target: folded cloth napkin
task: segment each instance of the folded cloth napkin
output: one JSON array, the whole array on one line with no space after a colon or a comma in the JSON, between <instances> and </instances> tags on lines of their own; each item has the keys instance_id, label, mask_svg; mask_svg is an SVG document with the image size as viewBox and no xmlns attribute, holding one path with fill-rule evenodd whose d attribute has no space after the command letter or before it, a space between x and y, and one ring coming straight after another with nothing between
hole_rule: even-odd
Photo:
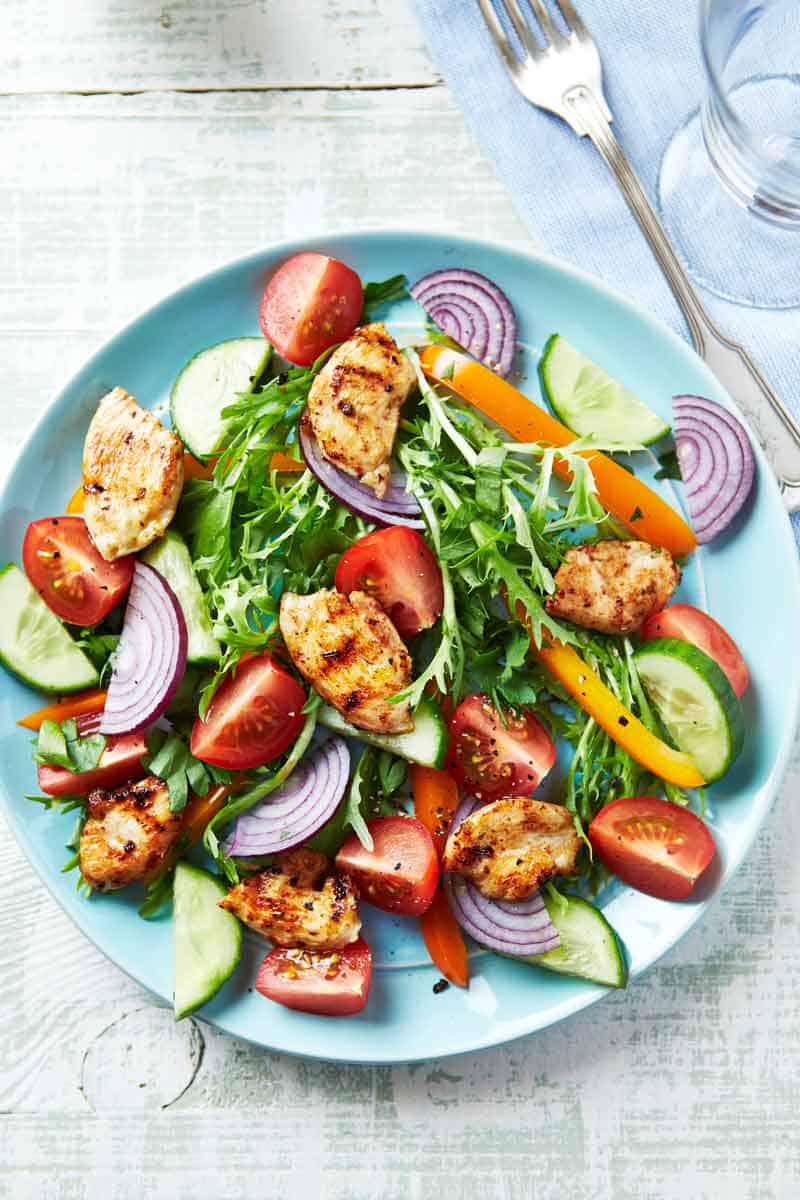
<instances>
[{"instance_id":1,"label":"folded cloth napkin","mask_svg":"<svg viewBox=\"0 0 800 1200\"><path fill-rule=\"evenodd\" d=\"M513 202L542 252L561 256L607 281L688 338L683 318L659 268L604 163L588 139L580 139L558 119L532 107L517 91L483 22L476 0L415 0L430 51L464 113L471 132L509 190ZM665 4L663 0L577 0L576 6L602 53L606 94L615 117L614 128L650 196L655 197L660 161L671 137L704 95L705 83L700 59L696 3ZM800 309L775 311L742 307L700 290L710 312L723 331L744 345L753 355L784 402L796 416L800 405L800 373L797 366L800 341ZM732 253L724 229L718 229L720 262ZM793 516L794 532L800 543L800 517ZM752 293L759 295L757 278Z\"/></svg>"}]
</instances>

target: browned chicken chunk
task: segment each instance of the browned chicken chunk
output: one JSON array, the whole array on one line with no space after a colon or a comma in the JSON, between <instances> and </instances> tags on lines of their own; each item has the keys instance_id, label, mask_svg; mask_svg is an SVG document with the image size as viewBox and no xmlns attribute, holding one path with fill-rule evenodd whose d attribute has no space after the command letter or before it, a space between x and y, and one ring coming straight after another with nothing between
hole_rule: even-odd
<instances>
[{"instance_id":1,"label":"browned chicken chunk","mask_svg":"<svg viewBox=\"0 0 800 1200\"><path fill-rule=\"evenodd\" d=\"M317 951L337 950L356 940L361 926L357 908L357 894L348 876L329 873L331 864L325 856L309 850L298 849L279 856L274 865L244 879L219 902L221 907L234 914L247 925L277 946L302 948Z\"/></svg>"},{"instance_id":2,"label":"browned chicken chunk","mask_svg":"<svg viewBox=\"0 0 800 1200\"><path fill-rule=\"evenodd\" d=\"M580 845L571 814L562 806L523 797L499 799L474 811L448 838L443 859L443 870L468 877L485 897L496 900L518 901L528 897L552 876L572 873Z\"/></svg>"},{"instance_id":3,"label":"browned chicken chunk","mask_svg":"<svg viewBox=\"0 0 800 1200\"><path fill-rule=\"evenodd\" d=\"M109 561L144 549L164 532L174 516L183 486L183 449L180 437L165 428L153 414L144 409L122 387L116 387L101 399L86 435L83 457L84 518L93 541L104 558Z\"/></svg>"},{"instance_id":4,"label":"browned chicken chunk","mask_svg":"<svg viewBox=\"0 0 800 1200\"><path fill-rule=\"evenodd\" d=\"M81 834L79 848L79 865L82 876L96 891L109 891L121 888L141 879L162 862L180 834L184 814L171 812L168 786L156 776L149 776L142 780L111 791L97 789L89 794L87 801L87 817Z\"/></svg>"},{"instance_id":5,"label":"browned chicken chunk","mask_svg":"<svg viewBox=\"0 0 800 1200\"><path fill-rule=\"evenodd\" d=\"M667 550L641 541L607 541L570 548L555 576L557 591L546 600L548 613L587 628L610 634L625 634L637 630L651 614L662 609L680 581L680 570Z\"/></svg>"},{"instance_id":6,"label":"browned chicken chunk","mask_svg":"<svg viewBox=\"0 0 800 1200\"><path fill-rule=\"evenodd\" d=\"M400 410L415 383L415 373L411 364L381 323L374 323L357 329L351 338L337 349L315 379L310 390L305 417L324 457L344 472L354 476L381 497L385 494L390 476L389 461L398 427Z\"/></svg>"},{"instance_id":7,"label":"browned chicken chunk","mask_svg":"<svg viewBox=\"0 0 800 1200\"><path fill-rule=\"evenodd\" d=\"M350 723L362 729L380 733L410 732L414 726L408 702L390 703L388 699L411 682L411 659L392 622L374 599L358 591L346 596L334 591L322 590L307 596L285 593L281 600L280 629L294 664L321 696L341 712Z\"/></svg>"}]
</instances>

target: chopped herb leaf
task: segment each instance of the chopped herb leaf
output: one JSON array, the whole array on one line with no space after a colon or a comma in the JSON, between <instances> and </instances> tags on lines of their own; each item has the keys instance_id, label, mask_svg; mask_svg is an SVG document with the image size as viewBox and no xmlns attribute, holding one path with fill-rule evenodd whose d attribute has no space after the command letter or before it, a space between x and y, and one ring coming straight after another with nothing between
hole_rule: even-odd
<instances>
[{"instance_id":1,"label":"chopped herb leaf","mask_svg":"<svg viewBox=\"0 0 800 1200\"><path fill-rule=\"evenodd\" d=\"M67 719L61 725L51 720L44 720L39 730L34 757L37 763L64 768L73 773L80 773L94 769L99 762L105 748L106 740L99 732L85 737L80 737L75 719Z\"/></svg>"},{"instance_id":2,"label":"chopped herb leaf","mask_svg":"<svg viewBox=\"0 0 800 1200\"><path fill-rule=\"evenodd\" d=\"M680 465L676 450L672 449L665 452L658 456L658 460L661 465L659 470L654 474L656 479L682 480Z\"/></svg>"},{"instance_id":3,"label":"chopped herb leaf","mask_svg":"<svg viewBox=\"0 0 800 1200\"><path fill-rule=\"evenodd\" d=\"M380 282L369 282L364 285L364 306L361 319L361 323L368 323L374 319L375 310L388 304L409 298L408 283L407 277L403 274L399 274Z\"/></svg>"}]
</instances>

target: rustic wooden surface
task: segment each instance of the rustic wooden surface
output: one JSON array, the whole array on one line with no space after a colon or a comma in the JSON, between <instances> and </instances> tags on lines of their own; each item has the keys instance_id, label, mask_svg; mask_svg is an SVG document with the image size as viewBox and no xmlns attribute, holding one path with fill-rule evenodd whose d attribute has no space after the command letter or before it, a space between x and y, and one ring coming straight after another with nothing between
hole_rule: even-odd
<instances>
[{"instance_id":1,"label":"rustic wooden surface","mask_svg":"<svg viewBox=\"0 0 800 1200\"><path fill-rule=\"evenodd\" d=\"M0 980L0 1197L66 1200L257 1195L354 1200L427 1200L429 1196L593 1200L759 1200L800 1196L800 1158L796 1090L800 1059L800 898L797 860L799 753L751 860L702 925L635 987L542 1036L483 1054L395 1069L341 1068L254 1050L194 1021L179 1025L87 943L52 902L4 828L0 832ZM0 338L3 469L57 385L121 323L182 281L267 241L313 229L419 223L525 242L526 234L432 68L405 0L3 0L0 19Z\"/></svg>"}]
</instances>

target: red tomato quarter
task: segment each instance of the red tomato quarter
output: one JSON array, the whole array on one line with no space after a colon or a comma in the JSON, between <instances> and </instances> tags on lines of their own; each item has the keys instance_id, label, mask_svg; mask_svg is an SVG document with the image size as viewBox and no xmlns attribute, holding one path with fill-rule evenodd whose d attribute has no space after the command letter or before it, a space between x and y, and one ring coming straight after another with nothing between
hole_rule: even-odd
<instances>
[{"instance_id":1,"label":"red tomato quarter","mask_svg":"<svg viewBox=\"0 0 800 1200\"><path fill-rule=\"evenodd\" d=\"M430 548L417 531L399 525L371 532L353 544L342 556L335 573L335 587L345 595L357 590L372 595L382 606L403 638L410 637L432 626L441 614L444 602L441 570Z\"/></svg>"},{"instance_id":2,"label":"red tomato quarter","mask_svg":"<svg viewBox=\"0 0 800 1200\"><path fill-rule=\"evenodd\" d=\"M373 819L367 825L374 842L374 850L367 851L354 834L340 849L335 859L337 869L352 877L362 899L388 912L418 916L429 908L435 894L439 877L438 857L431 834L418 819L399 815Z\"/></svg>"},{"instance_id":3,"label":"red tomato quarter","mask_svg":"<svg viewBox=\"0 0 800 1200\"><path fill-rule=\"evenodd\" d=\"M96 788L113 789L144 775L142 759L148 752L143 733L139 732L109 737L99 763L94 769L81 773L73 773L62 767L41 764L37 766L38 784L41 791L47 795L60 796L71 795L84 796ZM79 732L84 735L91 731L91 726L84 724L79 718L78 725Z\"/></svg>"},{"instance_id":4,"label":"red tomato quarter","mask_svg":"<svg viewBox=\"0 0 800 1200\"><path fill-rule=\"evenodd\" d=\"M342 949L325 954L299 949L274 948L263 960L256 979L256 989L267 998L292 1009L310 1013L332 1016L351 1015L362 1011L366 1003L371 980L372 958L369 946L360 938Z\"/></svg>"},{"instance_id":5,"label":"red tomato quarter","mask_svg":"<svg viewBox=\"0 0 800 1200\"><path fill-rule=\"evenodd\" d=\"M462 787L471 794L490 799L520 795L530 796L552 768L556 758L556 748L547 730L532 712L524 709L518 714L508 710L501 716L485 694L477 694L468 697L460 704L449 721L450 745L448 768Z\"/></svg>"},{"instance_id":6,"label":"red tomato quarter","mask_svg":"<svg viewBox=\"0 0 800 1200\"><path fill-rule=\"evenodd\" d=\"M736 695L740 698L749 687L749 672L737 645L724 628L709 615L690 605L682 604L673 604L648 618L639 633L644 642L663 637L672 637L691 643L711 657L727 676Z\"/></svg>"},{"instance_id":7,"label":"red tomato quarter","mask_svg":"<svg viewBox=\"0 0 800 1200\"><path fill-rule=\"evenodd\" d=\"M236 770L250 769L264 764L279 756L294 742L304 722L302 709L306 701L305 692L298 682L265 653L249 659L228 675L214 695L204 720L198 717L193 726L189 748L194 756L213 765Z\"/></svg>"},{"instance_id":8,"label":"red tomato quarter","mask_svg":"<svg viewBox=\"0 0 800 1200\"><path fill-rule=\"evenodd\" d=\"M589 838L593 849L605 866L624 882L644 893L666 900L686 899L716 854L716 848L712 835L702 820L689 810L657 797L645 796L619 799L605 806L592 821L589 830Z\"/></svg>"},{"instance_id":9,"label":"red tomato quarter","mask_svg":"<svg viewBox=\"0 0 800 1200\"><path fill-rule=\"evenodd\" d=\"M131 583L135 559L129 555L107 563L91 541L84 519L79 516L60 516L36 520L29 525L24 538L22 554L24 569L30 581L52 611L63 620L74 624L91 626L100 622L125 595Z\"/></svg>"},{"instance_id":10,"label":"red tomato quarter","mask_svg":"<svg viewBox=\"0 0 800 1200\"><path fill-rule=\"evenodd\" d=\"M260 324L265 337L287 361L302 366L310 366L323 351L350 336L358 324L363 308L363 288L359 276L342 262L318 253L306 252L294 256L282 265L271 278L264 292L260 309Z\"/></svg>"}]
</instances>

